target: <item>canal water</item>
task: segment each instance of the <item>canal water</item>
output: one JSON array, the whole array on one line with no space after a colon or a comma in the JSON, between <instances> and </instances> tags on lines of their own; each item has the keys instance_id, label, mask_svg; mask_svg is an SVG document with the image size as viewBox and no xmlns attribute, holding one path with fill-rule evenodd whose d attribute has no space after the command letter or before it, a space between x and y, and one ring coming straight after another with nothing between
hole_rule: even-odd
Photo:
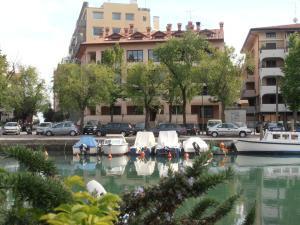
<instances>
[{"instance_id":1,"label":"canal water","mask_svg":"<svg viewBox=\"0 0 300 225\"><path fill-rule=\"evenodd\" d=\"M215 156L210 166L210 172L217 173L230 166L234 169L235 175L233 179L225 184L219 185L216 189L209 191L209 195L222 200L242 190L243 194L229 215L219 223L225 225L240 224L250 206L256 204L256 224L263 225L296 225L300 224L300 157L264 156L253 156L239 155L237 156ZM158 183L159 179L167 174L169 166L175 171L180 169L193 164L193 159L186 160L179 158L169 160L165 158L151 158L142 160L138 158L125 156L117 157L110 159L104 156L100 157L79 158L75 156L67 155L58 155L50 154L50 158L54 160L62 176L78 175L83 177L87 181L94 179L101 183L108 192L119 194L127 190L132 190L140 186L150 186ZM9 170L13 171L18 169L18 163L12 159L0 160L0 167L4 167ZM185 213L190 206L196 202L196 199L192 199L185 203L184 207L178 210L177 215Z\"/></svg>"}]
</instances>

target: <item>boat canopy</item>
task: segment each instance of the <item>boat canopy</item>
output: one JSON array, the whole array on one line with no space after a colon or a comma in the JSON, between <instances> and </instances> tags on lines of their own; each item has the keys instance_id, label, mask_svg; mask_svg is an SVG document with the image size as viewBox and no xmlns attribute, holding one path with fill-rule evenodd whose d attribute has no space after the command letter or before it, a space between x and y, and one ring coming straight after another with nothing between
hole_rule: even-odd
<instances>
[{"instance_id":1,"label":"boat canopy","mask_svg":"<svg viewBox=\"0 0 300 225\"><path fill-rule=\"evenodd\" d=\"M160 131L159 134L157 148L162 148L166 147L171 148L180 148L180 144L178 140L178 136L176 132L177 131Z\"/></svg>"},{"instance_id":2,"label":"boat canopy","mask_svg":"<svg viewBox=\"0 0 300 225\"><path fill-rule=\"evenodd\" d=\"M95 138L90 136L84 135L86 136L81 136L79 141L75 143L76 144L72 147L77 148L78 148L83 144L84 144L90 147L90 148L95 147L99 146L98 145L98 144Z\"/></svg>"},{"instance_id":3,"label":"boat canopy","mask_svg":"<svg viewBox=\"0 0 300 225\"><path fill-rule=\"evenodd\" d=\"M183 148L184 150L189 149L194 149L193 145L194 141L200 148L200 152L205 152L209 150L208 146L205 141L204 142L201 138L197 137L191 137L187 139L188 140L183 141Z\"/></svg>"},{"instance_id":4,"label":"boat canopy","mask_svg":"<svg viewBox=\"0 0 300 225\"><path fill-rule=\"evenodd\" d=\"M144 132L138 131L140 132L137 132L136 138L135 140L134 147L139 148L147 147L151 148L155 146L156 145L155 138L153 132Z\"/></svg>"}]
</instances>

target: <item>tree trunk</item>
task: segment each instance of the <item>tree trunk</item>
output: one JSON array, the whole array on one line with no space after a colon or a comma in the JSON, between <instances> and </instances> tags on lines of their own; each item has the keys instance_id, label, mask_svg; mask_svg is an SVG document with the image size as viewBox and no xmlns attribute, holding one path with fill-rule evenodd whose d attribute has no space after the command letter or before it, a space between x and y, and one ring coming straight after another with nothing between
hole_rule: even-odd
<instances>
[{"instance_id":1,"label":"tree trunk","mask_svg":"<svg viewBox=\"0 0 300 225\"><path fill-rule=\"evenodd\" d=\"M149 107L145 107L145 129L148 129L149 127L149 122L150 112L150 108Z\"/></svg>"},{"instance_id":2,"label":"tree trunk","mask_svg":"<svg viewBox=\"0 0 300 225\"><path fill-rule=\"evenodd\" d=\"M222 101L221 104L221 111L222 109L221 114L221 118L222 122L225 122L225 105Z\"/></svg>"},{"instance_id":3,"label":"tree trunk","mask_svg":"<svg viewBox=\"0 0 300 225\"><path fill-rule=\"evenodd\" d=\"M112 123L113 122L114 108L114 103L113 103L111 104L110 105L110 122Z\"/></svg>"},{"instance_id":4,"label":"tree trunk","mask_svg":"<svg viewBox=\"0 0 300 225\"><path fill-rule=\"evenodd\" d=\"M172 109L173 103L169 103L169 123L172 123Z\"/></svg>"},{"instance_id":5,"label":"tree trunk","mask_svg":"<svg viewBox=\"0 0 300 225\"><path fill-rule=\"evenodd\" d=\"M80 112L80 132L82 135L84 123L84 113L85 109L81 109Z\"/></svg>"},{"instance_id":6,"label":"tree trunk","mask_svg":"<svg viewBox=\"0 0 300 225\"><path fill-rule=\"evenodd\" d=\"M186 105L187 101L186 97L187 99L186 94L186 89L184 89L186 88L182 89L182 98L183 102L182 104L183 110L182 108L183 113L182 111L183 115L183 125L186 126Z\"/></svg>"}]
</instances>

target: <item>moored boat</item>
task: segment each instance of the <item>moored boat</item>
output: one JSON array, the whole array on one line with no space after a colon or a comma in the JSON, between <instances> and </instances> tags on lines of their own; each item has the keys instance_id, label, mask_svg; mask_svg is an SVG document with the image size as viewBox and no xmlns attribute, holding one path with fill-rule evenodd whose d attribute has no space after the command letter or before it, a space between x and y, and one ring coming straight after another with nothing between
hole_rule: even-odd
<instances>
[{"instance_id":1,"label":"moored boat","mask_svg":"<svg viewBox=\"0 0 300 225\"><path fill-rule=\"evenodd\" d=\"M74 144L73 147L73 155L79 154L83 154L88 155L98 154L98 144L95 138L90 136L81 136L79 141Z\"/></svg>"},{"instance_id":2,"label":"moored boat","mask_svg":"<svg viewBox=\"0 0 300 225\"><path fill-rule=\"evenodd\" d=\"M205 141L204 141L199 137L191 137L184 141L183 142L183 148L184 152L191 153L198 153L205 152L209 150L209 148Z\"/></svg>"},{"instance_id":3,"label":"moored boat","mask_svg":"<svg viewBox=\"0 0 300 225\"><path fill-rule=\"evenodd\" d=\"M178 136L176 132L177 131L160 131L159 134L157 146L155 152L158 155L166 155L170 153L177 156L180 154L181 148L181 144L179 143Z\"/></svg>"},{"instance_id":4,"label":"moored boat","mask_svg":"<svg viewBox=\"0 0 300 225\"><path fill-rule=\"evenodd\" d=\"M123 155L127 153L128 153L128 144L124 136L122 135L114 135L110 134L112 135L106 135L106 138L101 145L101 149L104 154L109 155Z\"/></svg>"},{"instance_id":5,"label":"moored boat","mask_svg":"<svg viewBox=\"0 0 300 225\"><path fill-rule=\"evenodd\" d=\"M237 148L238 153L287 153L291 154L296 153L300 153L300 133L298 132L266 132L262 140L245 140L247 139L238 140L235 144L236 150Z\"/></svg>"},{"instance_id":6,"label":"moored boat","mask_svg":"<svg viewBox=\"0 0 300 225\"><path fill-rule=\"evenodd\" d=\"M148 155L152 153L152 151L156 145L155 138L153 132L143 132L139 131L137 133L134 145L130 147L130 153L134 155L138 155L142 153L143 152Z\"/></svg>"}]
</instances>

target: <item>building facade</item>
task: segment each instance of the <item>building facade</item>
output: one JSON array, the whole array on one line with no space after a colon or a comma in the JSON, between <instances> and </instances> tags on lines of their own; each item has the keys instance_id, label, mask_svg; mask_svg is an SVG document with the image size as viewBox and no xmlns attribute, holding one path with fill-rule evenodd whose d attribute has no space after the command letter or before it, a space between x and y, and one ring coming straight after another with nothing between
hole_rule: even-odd
<instances>
[{"instance_id":1,"label":"building facade","mask_svg":"<svg viewBox=\"0 0 300 225\"><path fill-rule=\"evenodd\" d=\"M247 108L247 120L274 121L285 121L292 117L291 113L283 100L280 90L279 83L282 76L284 76L282 69L284 65L284 60L288 52L288 48L289 34L300 31L300 24L291 24L289 25L275 26L255 28L250 29L241 51L243 53L249 54L252 59L254 69L246 71L244 75L244 86L242 94L242 99L248 100L249 105Z\"/></svg>"}]
</instances>

